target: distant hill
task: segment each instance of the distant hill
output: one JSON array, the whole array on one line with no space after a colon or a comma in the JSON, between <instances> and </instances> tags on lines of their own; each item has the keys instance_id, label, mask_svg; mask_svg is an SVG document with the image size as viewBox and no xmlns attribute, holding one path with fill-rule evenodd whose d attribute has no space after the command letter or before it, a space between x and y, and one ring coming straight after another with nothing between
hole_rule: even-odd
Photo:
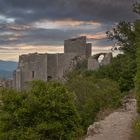
<instances>
[{"instance_id":1,"label":"distant hill","mask_svg":"<svg viewBox=\"0 0 140 140\"><path fill-rule=\"evenodd\" d=\"M10 61L6 61L0 60L0 77L9 78L13 77L12 76L12 72L16 69L17 65L17 62Z\"/></svg>"},{"instance_id":2,"label":"distant hill","mask_svg":"<svg viewBox=\"0 0 140 140\"><path fill-rule=\"evenodd\" d=\"M0 77L5 78L7 79L12 78L12 71L10 71L0 70Z\"/></svg>"}]
</instances>

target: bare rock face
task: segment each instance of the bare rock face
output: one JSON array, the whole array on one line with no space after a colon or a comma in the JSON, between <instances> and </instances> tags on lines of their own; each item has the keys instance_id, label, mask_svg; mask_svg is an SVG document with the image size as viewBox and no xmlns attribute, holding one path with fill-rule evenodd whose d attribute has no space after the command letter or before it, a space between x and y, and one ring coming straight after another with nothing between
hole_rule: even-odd
<instances>
[{"instance_id":1,"label":"bare rock face","mask_svg":"<svg viewBox=\"0 0 140 140\"><path fill-rule=\"evenodd\" d=\"M131 135L132 129L132 125L134 120L137 116L137 103L136 99L127 97L123 99L123 110L121 109L117 110L109 115L105 119L98 122L96 122L92 125L90 125L88 129L87 136L85 139L86 140L129 140Z\"/></svg>"},{"instance_id":2,"label":"bare rock face","mask_svg":"<svg viewBox=\"0 0 140 140\"><path fill-rule=\"evenodd\" d=\"M93 135L101 133L102 128L101 130L101 124L99 122L95 122L94 124L89 126L87 133L87 136L93 136Z\"/></svg>"}]
</instances>

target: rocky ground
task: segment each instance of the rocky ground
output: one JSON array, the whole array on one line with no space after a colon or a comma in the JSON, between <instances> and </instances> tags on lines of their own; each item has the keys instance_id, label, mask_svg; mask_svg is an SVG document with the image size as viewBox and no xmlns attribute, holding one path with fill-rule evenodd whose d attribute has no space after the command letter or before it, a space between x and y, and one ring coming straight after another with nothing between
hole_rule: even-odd
<instances>
[{"instance_id":1,"label":"rocky ground","mask_svg":"<svg viewBox=\"0 0 140 140\"><path fill-rule=\"evenodd\" d=\"M95 122L93 125L89 126L87 134L87 138L86 136L85 140L129 140L129 139L131 135L132 130L131 129L133 121L136 117L137 116L136 105L136 100L134 99L125 99L123 109L121 109L113 113L108 116L103 120L99 122Z\"/></svg>"}]
</instances>

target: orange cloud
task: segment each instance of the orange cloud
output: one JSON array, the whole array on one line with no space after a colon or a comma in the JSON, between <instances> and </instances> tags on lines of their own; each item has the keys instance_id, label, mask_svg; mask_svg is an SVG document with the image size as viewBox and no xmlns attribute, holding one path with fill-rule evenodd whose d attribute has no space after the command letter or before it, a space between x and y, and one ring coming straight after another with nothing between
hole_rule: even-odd
<instances>
[{"instance_id":1,"label":"orange cloud","mask_svg":"<svg viewBox=\"0 0 140 140\"><path fill-rule=\"evenodd\" d=\"M97 26L102 26L100 25L102 24L95 21L82 21L71 19L67 19L63 20L42 20L38 22L32 23L32 26L39 28L61 28L65 26L72 26L72 27L81 25L82 24L92 25Z\"/></svg>"},{"instance_id":2,"label":"orange cloud","mask_svg":"<svg viewBox=\"0 0 140 140\"><path fill-rule=\"evenodd\" d=\"M85 36L89 39L103 39L107 38L105 32L99 32L95 34L87 34L89 33L84 34L80 34L80 36Z\"/></svg>"},{"instance_id":3,"label":"orange cloud","mask_svg":"<svg viewBox=\"0 0 140 140\"><path fill-rule=\"evenodd\" d=\"M26 30L31 28L31 26L29 25L25 25L11 24L6 24L8 25L4 25L6 29L14 30L19 31L21 31Z\"/></svg>"},{"instance_id":4,"label":"orange cloud","mask_svg":"<svg viewBox=\"0 0 140 140\"><path fill-rule=\"evenodd\" d=\"M63 53L64 51L64 50L63 46L44 46L46 45L38 46L29 45L23 44L18 45L14 46L14 48L6 46L4 51L4 46L2 50L0 50L0 59L7 60L11 60L18 61L18 56L23 54L34 53L36 52L41 53ZM8 51L6 50L7 48L8 50Z\"/></svg>"}]
</instances>

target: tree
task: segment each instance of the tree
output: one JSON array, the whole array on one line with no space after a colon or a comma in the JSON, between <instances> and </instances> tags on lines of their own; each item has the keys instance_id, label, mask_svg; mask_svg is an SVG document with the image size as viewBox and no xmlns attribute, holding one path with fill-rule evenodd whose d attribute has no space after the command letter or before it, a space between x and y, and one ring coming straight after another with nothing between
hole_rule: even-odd
<instances>
[{"instance_id":1,"label":"tree","mask_svg":"<svg viewBox=\"0 0 140 140\"><path fill-rule=\"evenodd\" d=\"M0 139L3 140L69 140L74 139L79 130L79 125L80 119L74 104L74 99L72 93L67 90L64 85L61 84L57 82L50 82L46 84L45 82L41 81L33 81L30 88L25 92L20 92L22 93L12 90L2 89L0 92L2 96L1 97L2 103L0 107L1 112L0 113Z\"/></svg>"},{"instance_id":2,"label":"tree","mask_svg":"<svg viewBox=\"0 0 140 140\"><path fill-rule=\"evenodd\" d=\"M122 95L119 89L117 83L109 79L104 79L106 78L100 79L95 77L91 75L85 75L80 73L79 75L72 72L66 84L68 88L70 91L75 93L76 106L79 113L81 117L81 126L83 126L83 129L86 130L88 126L92 124L95 121L97 114L100 110L105 109L110 109L117 108L120 104L120 100Z\"/></svg>"},{"instance_id":3,"label":"tree","mask_svg":"<svg viewBox=\"0 0 140 140\"><path fill-rule=\"evenodd\" d=\"M137 65L137 71L135 79L135 85L137 96L138 110L140 113L140 20L138 21L135 22L135 27L136 31L135 29L136 34L137 38L136 36L136 40L137 54L136 52L137 59L136 57Z\"/></svg>"},{"instance_id":4,"label":"tree","mask_svg":"<svg viewBox=\"0 0 140 140\"><path fill-rule=\"evenodd\" d=\"M115 40L115 42L119 47L120 45L119 49L123 51L125 53L129 54L135 58L136 49L135 42L135 38L136 38L135 34L135 30L134 23L127 22L125 21L121 21L123 22L119 22L111 31L108 31L106 32L109 39L114 40Z\"/></svg>"},{"instance_id":5,"label":"tree","mask_svg":"<svg viewBox=\"0 0 140 140\"><path fill-rule=\"evenodd\" d=\"M112 79L112 80L117 82L122 93L123 92L128 91L134 88L134 79L136 71L136 65L134 60L128 55L125 54L121 54L116 57L112 59L112 61L109 65L105 66L103 66L96 71L92 73L98 78L107 78Z\"/></svg>"},{"instance_id":6,"label":"tree","mask_svg":"<svg viewBox=\"0 0 140 140\"><path fill-rule=\"evenodd\" d=\"M123 51L123 55L120 55L112 61L112 63L109 67L109 71L111 68L111 72L113 72L109 75L111 79L115 80L119 83L121 91L127 91L133 88L134 88L134 79L135 77L137 64L136 63L136 43L135 24L129 22L123 21L119 23L112 29L113 30L107 32L107 35L109 39L114 40L119 48L120 51ZM106 73L110 73L108 72L106 71ZM101 71L103 71L102 69Z\"/></svg>"}]
</instances>

